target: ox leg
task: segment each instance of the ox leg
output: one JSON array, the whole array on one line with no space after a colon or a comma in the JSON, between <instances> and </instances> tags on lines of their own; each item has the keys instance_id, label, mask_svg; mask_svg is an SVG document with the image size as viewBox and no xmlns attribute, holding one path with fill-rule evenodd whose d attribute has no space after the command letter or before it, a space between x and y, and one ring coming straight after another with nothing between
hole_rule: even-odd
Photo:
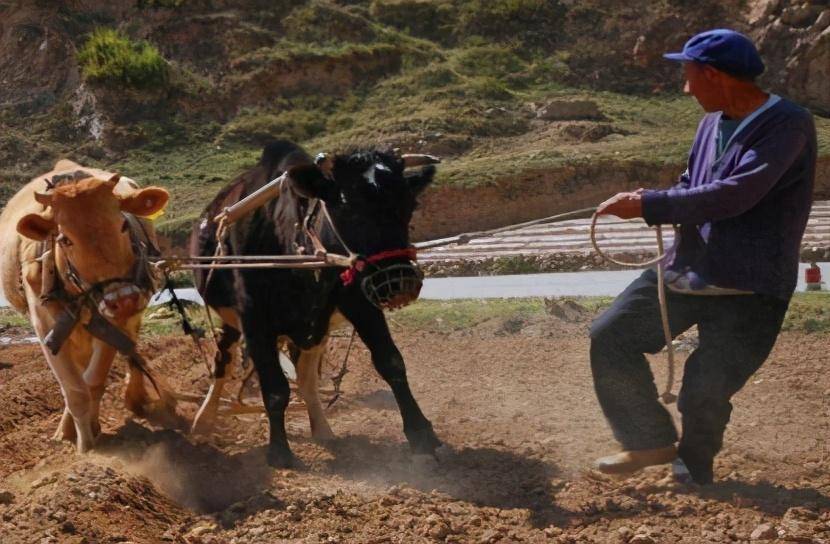
<instances>
[{"instance_id":1,"label":"ox leg","mask_svg":"<svg viewBox=\"0 0 830 544\"><path fill-rule=\"evenodd\" d=\"M83 378L89 388L91 396L91 412L92 428L93 432L96 437L100 434L100 402L105 388L106 380L116 353L116 350L112 347L97 340L93 342L93 352L89 363L83 375Z\"/></svg>"},{"instance_id":2,"label":"ox leg","mask_svg":"<svg viewBox=\"0 0 830 544\"><path fill-rule=\"evenodd\" d=\"M432 455L442 444L434 432L431 424L419 407L409 387L403 358L395 345L382 312L373 308L347 314L344 310L344 315L351 321L365 345L369 348L374 367L391 388L399 408L403 422L403 429L413 453Z\"/></svg>"},{"instance_id":3,"label":"ox leg","mask_svg":"<svg viewBox=\"0 0 830 544\"><path fill-rule=\"evenodd\" d=\"M145 409L149 402L149 398L144 383L144 375L137 369L130 366L126 377L125 406L134 414L139 417L144 417L148 414Z\"/></svg>"},{"instance_id":4,"label":"ox leg","mask_svg":"<svg viewBox=\"0 0 830 544\"><path fill-rule=\"evenodd\" d=\"M241 324L237 313L229 308L218 308L217 312L223 322L222 329L218 339L218 349L214 359L214 367L213 380L206 397L195 417L190 431L195 434L206 434L214 427L224 386L239 357L238 346L241 335Z\"/></svg>"},{"instance_id":5,"label":"ox leg","mask_svg":"<svg viewBox=\"0 0 830 544\"><path fill-rule=\"evenodd\" d=\"M134 365L129 364L126 380L125 403L126 407L137 416L152 420L165 421L167 408L163 400L157 401L152 401L146 387L144 373ZM124 328L126 333L136 342L141 322L139 318L129 320Z\"/></svg>"},{"instance_id":6,"label":"ox leg","mask_svg":"<svg viewBox=\"0 0 830 544\"><path fill-rule=\"evenodd\" d=\"M52 438L56 441L63 441L76 442L77 436L74 421L68 407L65 406L60 422Z\"/></svg>"},{"instance_id":7,"label":"ox leg","mask_svg":"<svg viewBox=\"0 0 830 544\"><path fill-rule=\"evenodd\" d=\"M297 376L298 392L305 402L310 420L312 438L319 442L333 441L335 437L325 416L319 396L319 372L327 342L327 338L317 346L311 349L301 351L297 365Z\"/></svg>"},{"instance_id":8,"label":"ox leg","mask_svg":"<svg viewBox=\"0 0 830 544\"><path fill-rule=\"evenodd\" d=\"M127 385L125 396L125 404L137 416L146 418L149 422L169 428L181 428L182 424L181 418L176 412L176 405L175 400L170 393L170 389L161 375L155 374L150 378L151 386L158 396L158 399L152 399L145 384L145 371L131 361L128 368ZM141 322L140 316L130 319L125 326L125 330L135 342L137 338Z\"/></svg>"},{"instance_id":9,"label":"ox leg","mask_svg":"<svg viewBox=\"0 0 830 544\"><path fill-rule=\"evenodd\" d=\"M85 453L94 447L94 435L92 421L92 395L79 370L72 360L64 355L67 350L66 345L57 356L53 356L45 347L43 351L48 363L60 386L65 402L65 410L55 436L56 438L72 440L74 438L78 453ZM74 429L74 434L70 427L70 421Z\"/></svg>"},{"instance_id":10,"label":"ox leg","mask_svg":"<svg viewBox=\"0 0 830 544\"><path fill-rule=\"evenodd\" d=\"M55 356L41 343L41 348L47 362L61 389L65 402L65 409L54 438L74 440L78 453L85 453L94 446L94 435L91 422L91 407L92 397L88 387L81 375L80 367L73 358L82 361L88 360L89 353L82 343L78 345L73 344L73 337L70 338ZM27 291L30 318L36 332L41 341L49 331L51 320L46 313L46 308L37 303L38 297Z\"/></svg>"},{"instance_id":11,"label":"ox leg","mask_svg":"<svg viewBox=\"0 0 830 544\"><path fill-rule=\"evenodd\" d=\"M258 331L255 335L248 332L257 329L257 323L243 323L245 338L249 354L255 366L259 379L263 401L269 421L270 436L267 457L268 464L276 468L287 468L295 465L295 460L288 443L285 428L285 412L289 402L290 392L289 383L280 366L276 349L277 337L274 333ZM258 324L260 330L263 324Z\"/></svg>"}]
</instances>

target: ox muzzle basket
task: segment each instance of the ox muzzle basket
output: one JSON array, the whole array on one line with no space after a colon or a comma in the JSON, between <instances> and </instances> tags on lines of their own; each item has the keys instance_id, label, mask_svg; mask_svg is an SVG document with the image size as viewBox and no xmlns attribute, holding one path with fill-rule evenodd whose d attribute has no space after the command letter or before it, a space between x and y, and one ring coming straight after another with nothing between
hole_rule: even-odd
<instances>
[{"instance_id":1,"label":"ox muzzle basket","mask_svg":"<svg viewBox=\"0 0 830 544\"><path fill-rule=\"evenodd\" d=\"M410 261L409 263L400 263L381 267L365 276L361 282L361 290L369 301L379 308L392 310L404 307L417 299L422 288L424 275L419 266L415 263Z\"/></svg>"}]
</instances>

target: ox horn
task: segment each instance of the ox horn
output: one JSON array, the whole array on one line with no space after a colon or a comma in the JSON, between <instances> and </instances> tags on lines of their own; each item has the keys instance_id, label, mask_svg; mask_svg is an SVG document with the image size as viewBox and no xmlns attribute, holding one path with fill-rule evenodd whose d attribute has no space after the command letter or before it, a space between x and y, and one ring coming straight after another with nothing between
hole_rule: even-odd
<instances>
[{"instance_id":1,"label":"ox horn","mask_svg":"<svg viewBox=\"0 0 830 544\"><path fill-rule=\"evenodd\" d=\"M106 183L111 187L111 190L114 190L120 180L121 176L121 174L117 173L115 173L108 179Z\"/></svg>"},{"instance_id":2,"label":"ox horn","mask_svg":"<svg viewBox=\"0 0 830 544\"><path fill-rule=\"evenodd\" d=\"M435 156L424 154L403 154L401 157L405 168L408 168L433 164L437 164L441 162L440 158Z\"/></svg>"},{"instance_id":3,"label":"ox horn","mask_svg":"<svg viewBox=\"0 0 830 544\"><path fill-rule=\"evenodd\" d=\"M44 192L37 191L33 194L36 201L45 207L51 206L52 202L52 195L48 193Z\"/></svg>"}]
</instances>

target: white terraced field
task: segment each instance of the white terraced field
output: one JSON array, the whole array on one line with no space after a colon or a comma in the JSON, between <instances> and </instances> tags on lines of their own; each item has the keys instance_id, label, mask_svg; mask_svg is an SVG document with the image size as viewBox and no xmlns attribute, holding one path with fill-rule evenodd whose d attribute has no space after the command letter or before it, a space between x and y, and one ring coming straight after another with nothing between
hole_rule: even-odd
<instances>
[{"instance_id":1,"label":"white terraced field","mask_svg":"<svg viewBox=\"0 0 830 544\"><path fill-rule=\"evenodd\" d=\"M464 245L452 245L434 248L419 253L419 260L426 263L451 260L491 258L547 254L591 253L592 249L589 237L591 219L577 219L515 229L472 240ZM600 248L610 255L652 253L656 252L656 239L654 231L641 220L626 221L613 218L601 218L597 230L597 238ZM802 245L804 250L830 250L830 201L818 201L814 203ZM673 230L667 227L664 231L664 244L669 247L673 239Z\"/></svg>"}]
</instances>

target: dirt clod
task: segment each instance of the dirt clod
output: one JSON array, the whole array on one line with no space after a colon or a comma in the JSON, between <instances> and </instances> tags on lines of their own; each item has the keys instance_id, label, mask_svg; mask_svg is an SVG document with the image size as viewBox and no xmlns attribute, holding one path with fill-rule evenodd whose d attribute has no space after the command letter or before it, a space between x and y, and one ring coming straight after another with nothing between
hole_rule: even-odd
<instances>
[{"instance_id":1,"label":"dirt clod","mask_svg":"<svg viewBox=\"0 0 830 544\"><path fill-rule=\"evenodd\" d=\"M759 525L754 529L750 535L750 540L769 540L773 539L777 537L777 532L775 528L772 524L768 523L764 523Z\"/></svg>"}]
</instances>

